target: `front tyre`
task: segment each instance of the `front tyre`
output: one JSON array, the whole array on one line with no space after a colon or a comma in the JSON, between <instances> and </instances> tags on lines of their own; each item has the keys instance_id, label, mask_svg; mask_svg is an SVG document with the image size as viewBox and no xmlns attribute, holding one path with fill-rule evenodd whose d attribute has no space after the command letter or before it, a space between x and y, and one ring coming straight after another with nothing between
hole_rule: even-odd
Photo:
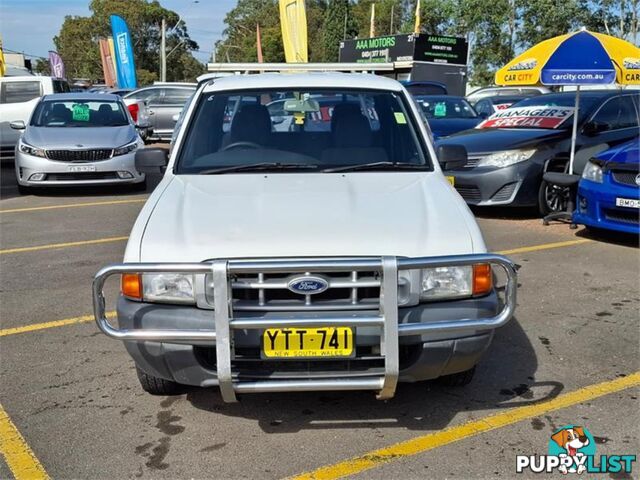
<instances>
[{"instance_id":1,"label":"front tyre","mask_svg":"<svg viewBox=\"0 0 640 480\"><path fill-rule=\"evenodd\" d=\"M179 394L181 389L178 383L150 375L143 371L136 365L136 371L138 379L144 391L152 395L160 395L162 396Z\"/></svg>"},{"instance_id":2,"label":"front tyre","mask_svg":"<svg viewBox=\"0 0 640 480\"><path fill-rule=\"evenodd\" d=\"M568 201L570 193L570 189L567 187L562 187L551 184L542 179L538 194L538 209L541 216L545 216L553 212L561 212L566 211Z\"/></svg>"},{"instance_id":3,"label":"front tyre","mask_svg":"<svg viewBox=\"0 0 640 480\"><path fill-rule=\"evenodd\" d=\"M25 186L18 184L18 193L23 196L29 195L33 194L33 188L26 186Z\"/></svg>"},{"instance_id":4,"label":"front tyre","mask_svg":"<svg viewBox=\"0 0 640 480\"><path fill-rule=\"evenodd\" d=\"M475 366L470 369L465 371L449 375L441 376L443 377L438 378L438 382L442 385L448 387L463 387L467 385L471 382L473 378L475 373L476 368Z\"/></svg>"}]
</instances>

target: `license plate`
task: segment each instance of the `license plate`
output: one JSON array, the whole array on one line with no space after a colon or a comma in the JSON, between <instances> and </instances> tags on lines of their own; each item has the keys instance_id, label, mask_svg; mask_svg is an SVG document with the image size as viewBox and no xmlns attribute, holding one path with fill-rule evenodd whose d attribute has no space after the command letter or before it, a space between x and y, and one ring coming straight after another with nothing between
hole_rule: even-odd
<instances>
[{"instance_id":1,"label":"license plate","mask_svg":"<svg viewBox=\"0 0 640 480\"><path fill-rule=\"evenodd\" d=\"M616 206L623 207L633 208L637 208L640 209L640 199L632 199L620 198L616 198Z\"/></svg>"},{"instance_id":2,"label":"license plate","mask_svg":"<svg viewBox=\"0 0 640 480\"><path fill-rule=\"evenodd\" d=\"M263 334L263 353L265 358L287 358L312 357L316 358L335 357L352 357L354 352L354 340L353 329L346 327L326 327L324 328L300 328L266 329Z\"/></svg>"},{"instance_id":3,"label":"license plate","mask_svg":"<svg viewBox=\"0 0 640 480\"><path fill-rule=\"evenodd\" d=\"M93 165L78 165L76 166L68 166L68 172L95 172L97 168Z\"/></svg>"},{"instance_id":4,"label":"license plate","mask_svg":"<svg viewBox=\"0 0 640 480\"><path fill-rule=\"evenodd\" d=\"M453 176L446 176L447 181L453 186L455 186L455 177Z\"/></svg>"}]
</instances>

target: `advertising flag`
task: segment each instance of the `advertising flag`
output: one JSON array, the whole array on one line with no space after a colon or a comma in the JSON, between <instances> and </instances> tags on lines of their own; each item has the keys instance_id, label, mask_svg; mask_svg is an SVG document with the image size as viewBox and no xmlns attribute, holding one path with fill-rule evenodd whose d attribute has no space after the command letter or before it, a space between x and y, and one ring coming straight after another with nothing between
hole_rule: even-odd
<instances>
[{"instance_id":1,"label":"advertising flag","mask_svg":"<svg viewBox=\"0 0 640 480\"><path fill-rule=\"evenodd\" d=\"M3 52L1 42L0 45L0 77L2 77L5 75L6 65Z\"/></svg>"},{"instance_id":2,"label":"advertising flag","mask_svg":"<svg viewBox=\"0 0 640 480\"><path fill-rule=\"evenodd\" d=\"M137 88L137 83L136 74L131 37L127 24L122 18L116 15L111 15L110 17L112 32L114 43L115 56L117 75L117 83L120 88Z\"/></svg>"},{"instance_id":3,"label":"advertising flag","mask_svg":"<svg viewBox=\"0 0 640 480\"><path fill-rule=\"evenodd\" d=\"M256 24L256 41L257 55L257 59L259 63L263 63L263 56L261 40L261 36L259 24Z\"/></svg>"},{"instance_id":4,"label":"advertising flag","mask_svg":"<svg viewBox=\"0 0 640 480\"><path fill-rule=\"evenodd\" d=\"M115 67L108 39L99 39L99 46L101 57L101 61L103 70L103 74L105 83L108 87L113 88L116 84L116 78Z\"/></svg>"},{"instance_id":5,"label":"advertising flag","mask_svg":"<svg viewBox=\"0 0 640 480\"><path fill-rule=\"evenodd\" d=\"M58 53L54 51L49 51L49 61L50 65L51 75L58 78L65 78L65 69L64 64L62 59Z\"/></svg>"},{"instance_id":6,"label":"advertising flag","mask_svg":"<svg viewBox=\"0 0 640 480\"><path fill-rule=\"evenodd\" d=\"M286 63L308 63L307 25L305 5L304 0L279 0L279 5L282 35L285 54Z\"/></svg>"},{"instance_id":7,"label":"advertising flag","mask_svg":"<svg viewBox=\"0 0 640 480\"><path fill-rule=\"evenodd\" d=\"M375 37L375 2L371 4L370 25L370 29L369 36L370 38Z\"/></svg>"},{"instance_id":8,"label":"advertising flag","mask_svg":"<svg viewBox=\"0 0 640 480\"><path fill-rule=\"evenodd\" d=\"M420 4L420 0L417 0L415 15L415 19L414 32L416 34L420 33L421 20L420 9L421 11Z\"/></svg>"}]
</instances>

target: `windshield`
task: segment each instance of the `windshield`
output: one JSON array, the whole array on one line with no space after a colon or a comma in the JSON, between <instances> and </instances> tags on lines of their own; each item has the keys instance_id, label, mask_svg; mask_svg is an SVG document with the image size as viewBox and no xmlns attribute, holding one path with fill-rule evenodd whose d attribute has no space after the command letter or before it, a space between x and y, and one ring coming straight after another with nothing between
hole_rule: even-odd
<instances>
[{"instance_id":1,"label":"windshield","mask_svg":"<svg viewBox=\"0 0 640 480\"><path fill-rule=\"evenodd\" d=\"M47 100L39 103L32 117L31 125L37 127L116 127L129 125L129 119L121 104L115 101L88 101L80 99L70 99L68 100Z\"/></svg>"},{"instance_id":2,"label":"windshield","mask_svg":"<svg viewBox=\"0 0 640 480\"><path fill-rule=\"evenodd\" d=\"M413 167L431 169L431 164L419 139L413 119L408 113L400 94L387 91L347 90L315 90L283 89L239 92L207 93L201 95L182 144L175 169L177 174L248 172L252 170L307 171L327 171L367 166L370 170Z\"/></svg>"},{"instance_id":3,"label":"windshield","mask_svg":"<svg viewBox=\"0 0 640 480\"><path fill-rule=\"evenodd\" d=\"M511 105L510 108L535 106L536 107L560 107L575 108L575 94L546 94L527 98ZM602 99L601 97L584 95L580 96L579 115L578 119L580 123L590 114L593 109ZM563 128L571 128L571 121L563 122Z\"/></svg>"},{"instance_id":4,"label":"windshield","mask_svg":"<svg viewBox=\"0 0 640 480\"><path fill-rule=\"evenodd\" d=\"M415 97L415 99L427 119L470 119L479 117L467 101L461 98L451 97L438 97L422 96L420 97Z\"/></svg>"}]
</instances>

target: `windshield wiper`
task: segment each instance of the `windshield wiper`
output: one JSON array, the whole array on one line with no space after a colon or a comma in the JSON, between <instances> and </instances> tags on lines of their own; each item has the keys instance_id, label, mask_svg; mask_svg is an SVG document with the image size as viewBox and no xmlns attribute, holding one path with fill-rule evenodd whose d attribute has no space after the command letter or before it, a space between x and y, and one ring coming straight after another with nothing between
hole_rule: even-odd
<instances>
[{"instance_id":1,"label":"windshield wiper","mask_svg":"<svg viewBox=\"0 0 640 480\"><path fill-rule=\"evenodd\" d=\"M204 175L215 174L221 174L234 172L251 171L280 170L316 169L318 165L298 164L271 162L263 162L261 163L249 164L215 168L203 170L197 173Z\"/></svg>"},{"instance_id":2,"label":"windshield wiper","mask_svg":"<svg viewBox=\"0 0 640 480\"><path fill-rule=\"evenodd\" d=\"M329 173L353 171L366 170L423 170L427 169L427 165L423 164L416 164L396 162L383 161L379 162L376 162L330 168L322 170L323 173Z\"/></svg>"}]
</instances>

